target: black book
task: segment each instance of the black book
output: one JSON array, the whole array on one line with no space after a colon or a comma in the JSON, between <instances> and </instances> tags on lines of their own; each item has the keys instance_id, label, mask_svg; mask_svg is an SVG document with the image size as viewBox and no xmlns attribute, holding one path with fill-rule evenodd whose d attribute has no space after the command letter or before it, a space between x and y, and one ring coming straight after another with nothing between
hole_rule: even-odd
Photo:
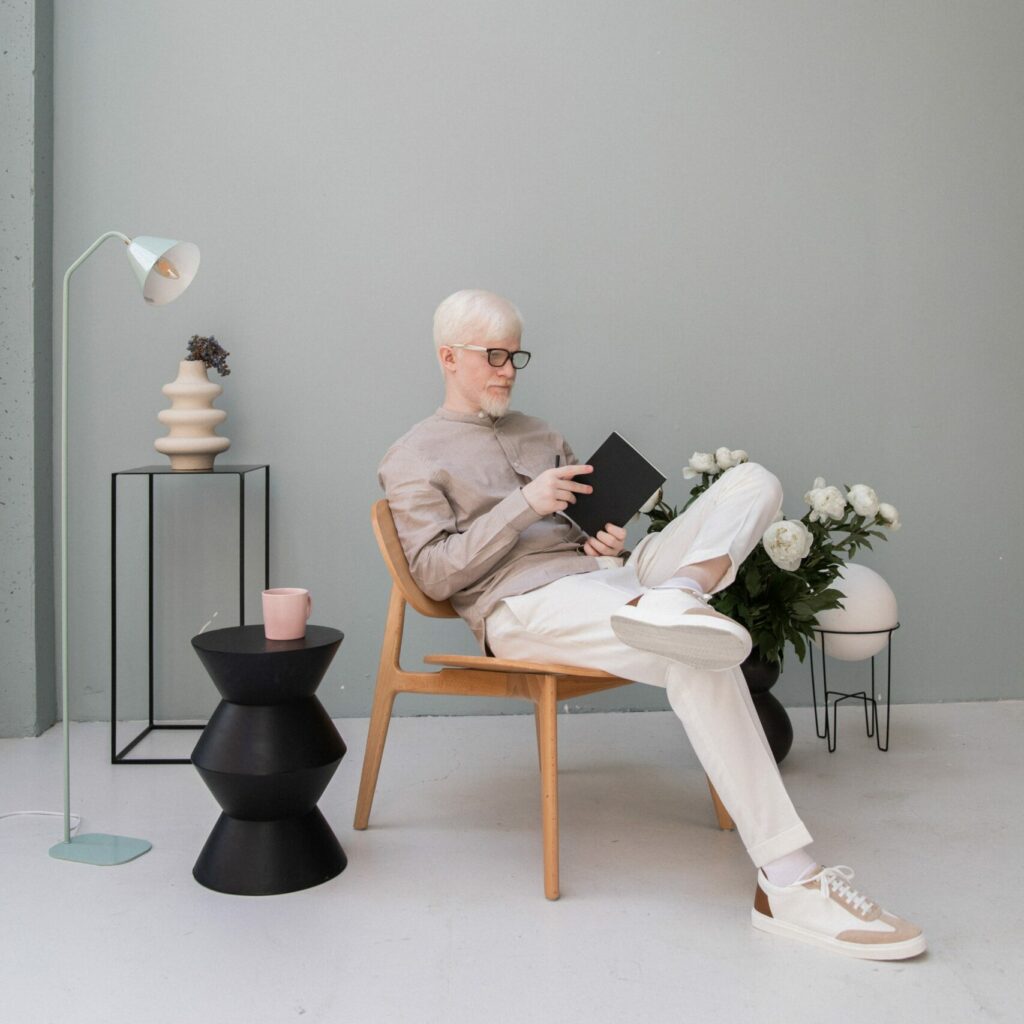
<instances>
[{"instance_id":1,"label":"black book","mask_svg":"<svg viewBox=\"0 0 1024 1024\"><path fill-rule=\"evenodd\" d=\"M585 464L593 466L593 472L575 477L577 481L591 485L594 490L589 494L577 494L575 503L568 506L561 514L573 522L590 536L594 536L610 522L623 527L667 479L618 433L613 432Z\"/></svg>"}]
</instances>

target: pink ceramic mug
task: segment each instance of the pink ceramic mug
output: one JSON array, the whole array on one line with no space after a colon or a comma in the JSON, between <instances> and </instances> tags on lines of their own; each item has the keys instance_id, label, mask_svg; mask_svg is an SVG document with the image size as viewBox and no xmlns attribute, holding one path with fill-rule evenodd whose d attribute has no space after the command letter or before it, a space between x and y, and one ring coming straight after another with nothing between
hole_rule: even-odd
<instances>
[{"instance_id":1,"label":"pink ceramic mug","mask_svg":"<svg viewBox=\"0 0 1024 1024\"><path fill-rule=\"evenodd\" d=\"M263 591L262 596L265 631L266 638L270 640L287 640L304 638L306 630L306 624L311 613L312 601L309 591L301 588L274 588Z\"/></svg>"}]
</instances>

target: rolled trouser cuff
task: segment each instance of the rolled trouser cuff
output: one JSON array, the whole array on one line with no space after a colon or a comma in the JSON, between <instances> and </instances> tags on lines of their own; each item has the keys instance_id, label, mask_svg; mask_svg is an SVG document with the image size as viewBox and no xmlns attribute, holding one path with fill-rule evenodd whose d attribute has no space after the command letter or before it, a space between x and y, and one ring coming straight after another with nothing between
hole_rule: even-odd
<instances>
[{"instance_id":1,"label":"rolled trouser cuff","mask_svg":"<svg viewBox=\"0 0 1024 1024\"><path fill-rule=\"evenodd\" d=\"M791 827L771 838L755 845L747 850L748 854L756 867L760 868L769 863L805 847L811 844L813 838L802 823Z\"/></svg>"}]
</instances>

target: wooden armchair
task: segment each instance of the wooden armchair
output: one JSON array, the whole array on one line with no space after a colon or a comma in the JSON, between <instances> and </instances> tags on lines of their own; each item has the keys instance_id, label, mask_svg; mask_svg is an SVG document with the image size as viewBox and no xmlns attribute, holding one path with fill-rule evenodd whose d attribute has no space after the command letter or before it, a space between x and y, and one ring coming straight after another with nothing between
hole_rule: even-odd
<instances>
[{"instance_id":1,"label":"wooden armchair","mask_svg":"<svg viewBox=\"0 0 1024 1024\"><path fill-rule=\"evenodd\" d=\"M562 665L505 660L494 657L435 654L423 658L426 663L442 666L438 671L411 672L401 669L400 660L406 604L427 616L441 618L457 617L449 601L438 602L426 596L412 580L387 501L382 499L372 506L372 523L380 551L393 580L353 827L366 830L395 697L399 692L411 692L469 696L517 697L533 701L541 782L545 896L553 900L559 897L557 738L557 703L591 693L631 683L602 671ZM733 829L733 823L709 780L708 784L720 829Z\"/></svg>"}]
</instances>

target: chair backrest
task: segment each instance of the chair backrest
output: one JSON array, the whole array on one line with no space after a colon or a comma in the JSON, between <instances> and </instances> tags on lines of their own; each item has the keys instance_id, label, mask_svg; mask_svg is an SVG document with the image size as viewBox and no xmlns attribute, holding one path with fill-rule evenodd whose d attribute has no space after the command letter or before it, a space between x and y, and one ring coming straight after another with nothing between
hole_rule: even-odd
<instances>
[{"instance_id":1,"label":"chair backrest","mask_svg":"<svg viewBox=\"0 0 1024 1024\"><path fill-rule=\"evenodd\" d=\"M423 593L412 578L405 555L400 542L389 505L385 499L381 499L372 506L372 524L381 554L394 583L407 603L427 617L452 618L457 616L449 601L436 601Z\"/></svg>"}]
</instances>

